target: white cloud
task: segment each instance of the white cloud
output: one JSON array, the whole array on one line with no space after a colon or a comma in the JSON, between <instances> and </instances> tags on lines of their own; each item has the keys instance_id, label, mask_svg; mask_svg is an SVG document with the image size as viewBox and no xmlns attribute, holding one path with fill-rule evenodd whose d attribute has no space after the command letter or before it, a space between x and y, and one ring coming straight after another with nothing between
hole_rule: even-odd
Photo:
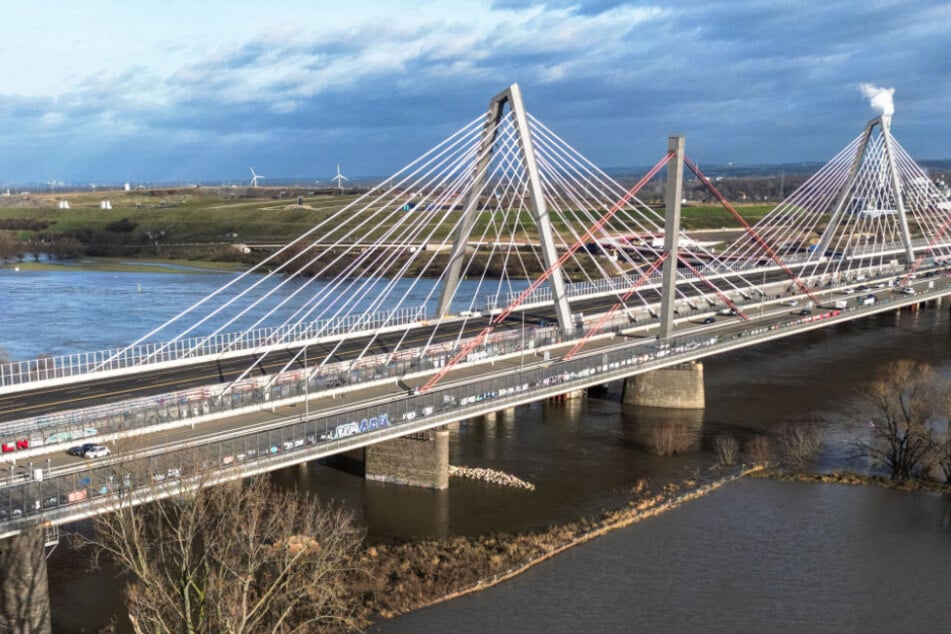
<instances>
[{"instance_id":1,"label":"white cloud","mask_svg":"<svg viewBox=\"0 0 951 634\"><path fill-rule=\"evenodd\" d=\"M157 0L131 4L117 0L38 0L10 13L0 61L8 71L0 88L0 128L5 139L29 144L31 133L85 140L85 145L125 143L124 135L172 155L185 143L206 145L222 166L230 158L212 149L239 139L260 156L272 145L276 161L288 138L309 137L312 144L329 143L343 152L374 154L379 129L407 137L400 150L425 149L438 128L470 120L496 91L518 80L535 115L552 113L565 124L583 128L582 137L611 164L638 162L624 138L649 137L696 124L696 137L714 147L736 143L780 118L816 121L820 109L832 120L853 114L864 123L863 105L853 92L857 82L873 77L898 87L921 121L948 127L936 113L948 108L950 82L942 66L951 11L928 1L908 8L901 23L881 20L879 4L857 10L814 0L794 9L780 3L643 3L592 1L442 0L431 2L278 0L274 2ZM806 147L756 145L755 152L807 152ZM823 159L822 149L789 160ZM87 150L77 141L77 157Z\"/></svg>"}]
</instances>

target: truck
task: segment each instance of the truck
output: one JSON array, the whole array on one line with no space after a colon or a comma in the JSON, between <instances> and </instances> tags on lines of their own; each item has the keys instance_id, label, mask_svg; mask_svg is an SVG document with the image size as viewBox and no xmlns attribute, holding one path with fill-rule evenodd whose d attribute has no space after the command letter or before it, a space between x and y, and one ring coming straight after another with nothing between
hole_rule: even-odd
<instances>
[{"instance_id":1,"label":"truck","mask_svg":"<svg viewBox=\"0 0 951 634\"><path fill-rule=\"evenodd\" d=\"M844 309L848 308L848 301L843 299L844 300L836 300L834 303L834 307L837 309Z\"/></svg>"}]
</instances>

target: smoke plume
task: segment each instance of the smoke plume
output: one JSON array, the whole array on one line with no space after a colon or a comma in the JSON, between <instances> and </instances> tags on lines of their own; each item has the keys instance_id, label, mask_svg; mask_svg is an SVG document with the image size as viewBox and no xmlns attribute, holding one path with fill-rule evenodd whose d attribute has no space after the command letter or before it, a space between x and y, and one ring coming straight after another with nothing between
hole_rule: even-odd
<instances>
[{"instance_id":1,"label":"smoke plume","mask_svg":"<svg viewBox=\"0 0 951 634\"><path fill-rule=\"evenodd\" d=\"M879 110L882 115L892 115L894 111L893 95L895 90L894 88L881 88L869 83L864 83L860 85L860 89L865 97L868 98L872 107Z\"/></svg>"}]
</instances>

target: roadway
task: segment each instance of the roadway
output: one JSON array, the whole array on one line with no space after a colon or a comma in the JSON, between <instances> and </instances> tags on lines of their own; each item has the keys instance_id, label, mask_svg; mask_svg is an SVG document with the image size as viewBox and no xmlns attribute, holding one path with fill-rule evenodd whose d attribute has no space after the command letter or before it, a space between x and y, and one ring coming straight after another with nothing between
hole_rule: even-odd
<instances>
[{"instance_id":1,"label":"roadway","mask_svg":"<svg viewBox=\"0 0 951 634\"><path fill-rule=\"evenodd\" d=\"M119 375L89 375L63 385L32 386L26 383L20 391L0 394L0 423L125 400L168 394L210 385L227 384L238 378L252 365L254 370L247 376L267 376L277 374L290 362L293 369L305 367L300 345L289 348L271 351L261 359L261 353L247 353L210 360L206 357L197 358L194 363L179 363L175 367L157 368L145 367L140 373ZM402 332L383 332L342 340L338 345L328 341L307 344L307 357L309 365L355 360L362 356L382 355L421 347L428 343L439 344L477 336L487 325L491 316L485 314L462 321L455 319L440 324L423 322L409 327L409 335ZM537 307L524 312L515 312L493 330L498 333L520 330L525 325L534 327L543 322L550 323L555 319L554 307ZM583 312L608 309L614 302L610 297L574 302L572 308Z\"/></svg>"},{"instance_id":2,"label":"roadway","mask_svg":"<svg viewBox=\"0 0 951 634\"><path fill-rule=\"evenodd\" d=\"M260 354L246 353L210 360L206 357L198 358L195 363L162 368L147 368L135 374L111 375L94 375L62 385L31 386L27 383L21 391L0 394L0 423L139 398L175 393L197 388L230 383L253 365L251 376L272 376L291 363L295 369L304 367L304 357L299 346L269 352L263 359ZM452 342L475 336L485 328L492 316L482 315L461 322L455 319L441 324L424 322L410 327L408 335L405 331L370 334L343 340L337 344L325 342L307 344L307 356L310 366L323 362L353 361L361 356L390 354L398 348L405 351L425 345ZM525 313L515 312L494 330L497 334L555 320L554 307L529 308ZM614 305L616 299L612 294L600 297L571 302L572 312L588 314L589 319ZM782 271L772 271L763 275L766 286L790 283ZM656 289L645 289L644 295L656 302L660 299ZM834 290L822 289L814 292L827 298ZM697 315L713 314L715 306L706 311L702 310ZM655 320L644 328L657 326ZM6 442L14 439L0 438Z\"/></svg>"},{"instance_id":3,"label":"roadway","mask_svg":"<svg viewBox=\"0 0 951 634\"><path fill-rule=\"evenodd\" d=\"M116 437L106 442L116 451L114 457L87 461L64 453L61 446L47 448L47 455L33 457L31 463L21 462L0 478L0 519L15 520L6 529L16 531L24 509L31 515L50 512L55 523L84 518L100 506L81 504L87 493L93 497L112 487L114 474L133 472L136 487L153 480L183 477L186 468L199 469L246 460L239 470L219 476L229 478L294 464L442 424L656 368L756 344L833 323L827 319L814 319L800 314L801 309L776 300L753 323L721 320L705 325L684 321L668 348L651 336L603 336L591 340L574 362L553 364L573 343L555 345L541 358L524 353L455 369L435 393L415 397L391 383L365 386L340 398L315 397L309 402L261 407L220 420L206 420L173 428L152 428L140 437ZM826 293L850 303L844 318L854 319L949 293L951 280L925 278L913 281L917 295L898 293L893 288L870 285L858 295L839 289ZM390 412L394 419L383 429L337 440L325 434L340 422L378 414L374 412ZM495 385L517 386L528 379L523 392L499 398L504 392L475 397ZM405 414L426 402L439 405L421 420L411 421ZM148 495L165 495L177 489L146 487ZM871 294L878 298L873 306L861 305L859 300ZM34 468L44 468L44 480L30 480ZM608 359L628 360L608 370ZM451 396L468 395L468 404ZM82 497L73 499L71 492L81 489ZM550 384L545 376L558 379Z\"/></svg>"}]
</instances>

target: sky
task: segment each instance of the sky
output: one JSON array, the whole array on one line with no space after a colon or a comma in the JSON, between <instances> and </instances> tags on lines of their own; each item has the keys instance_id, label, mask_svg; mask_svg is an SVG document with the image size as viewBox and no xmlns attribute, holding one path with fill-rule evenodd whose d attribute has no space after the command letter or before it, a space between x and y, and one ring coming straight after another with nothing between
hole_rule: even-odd
<instances>
[{"instance_id":1,"label":"sky","mask_svg":"<svg viewBox=\"0 0 951 634\"><path fill-rule=\"evenodd\" d=\"M328 181L338 166L350 177L387 177L484 112L491 97L514 82L520 85L527 110L602 168L653 165L665 151L669 133L685 133L687 154L702 164L773 164L828 160L852 140L877 113L860 87L864 83L894 90L893 134L918 159L951 158L951 3L938 0L755 0L619 2L614 0L386 0L136 0L8 0L0 16L0 185L31 182L102 183L246 182L250 166L267 177Z\"/></svg>"}]
</instances>

